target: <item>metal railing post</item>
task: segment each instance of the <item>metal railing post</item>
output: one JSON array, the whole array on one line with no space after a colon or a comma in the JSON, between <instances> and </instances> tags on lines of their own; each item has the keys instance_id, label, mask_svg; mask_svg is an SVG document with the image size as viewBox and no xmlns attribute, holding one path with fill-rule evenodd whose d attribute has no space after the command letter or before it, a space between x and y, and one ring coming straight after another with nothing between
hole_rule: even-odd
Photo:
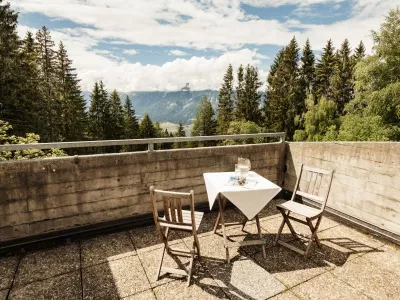
<instances>
[{"instance_id":1,"label":"metal railing post","mask_svg":"<svg viewBox=\"0 0 400 300\"><path fill-rule=\"evenodd\" d=\"M154 144L152 143L148 143L148 150L149 152L153 152L154 150Z\"/></svg>"}]
</instances>

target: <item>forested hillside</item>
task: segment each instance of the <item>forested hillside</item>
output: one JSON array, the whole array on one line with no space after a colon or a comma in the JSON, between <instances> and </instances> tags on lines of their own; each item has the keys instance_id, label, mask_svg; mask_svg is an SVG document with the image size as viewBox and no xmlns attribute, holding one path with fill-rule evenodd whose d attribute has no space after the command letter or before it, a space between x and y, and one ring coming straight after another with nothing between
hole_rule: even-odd
<instances>
[{"instance_id":1,"label":"forested hillside","mask_svg":"<svg viewBox=\"0 0 400 300\"><path fill-rule=\"evenodd\" d=\"M286 131L288 140L302 141L355 140L400 140L400 9L392 9L379 30L372 33L374 44L371 55L366 55L366 49L361 41L355 48L345 39L341 45L334 45L330 39L317 60L310 40L300 49L295 37L278 52L272 64L267 78L260 78L257 68L251 65L241 66L235 71L230 64L223 78L219 91L142 92L120 93L102 82L94 82L91 93L82 93L77 73L63 43L55 44L48 29L43 27L35 33L28 32L22 40L17 34L18 14L7 4L0 0L0 144L135 138L166 137L173 136L166 130L162 130L158 121L179 122L176 135L184 136L183 124L193 122L191 135L206 135ZM0 153L0 157L7 159L25 158L66 154L58 151L40 152ZM143 150L139 147L112 148L111 151ZM183 145L159 145L159 148L181 147ZM260 89L266 79L267 90Z\"/></svg>"}]
</instances>

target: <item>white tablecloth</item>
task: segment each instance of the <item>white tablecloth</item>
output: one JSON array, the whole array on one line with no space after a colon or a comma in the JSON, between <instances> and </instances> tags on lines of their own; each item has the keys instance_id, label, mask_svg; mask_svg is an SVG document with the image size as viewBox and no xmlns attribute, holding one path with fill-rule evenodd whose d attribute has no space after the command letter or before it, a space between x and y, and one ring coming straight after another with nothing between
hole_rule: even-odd
<instances>
[{"instance_id":1,"label":"white tablecloth","mask_svg":"<svg viewBox=\"0 0 400 300\"><path fill-rule=\"evenodd\" d=\"M237 208L241 210L246 217L250 220L254 218L281 190L281 188L275 184L254 172L250 171L249 174L249 182L246 186L229 185L230 177L234 176L234 172L228 172L206 173L203 174L207 191L210 208L211 210L219 192L233 203Z\"/></svg>"}]
</instances>

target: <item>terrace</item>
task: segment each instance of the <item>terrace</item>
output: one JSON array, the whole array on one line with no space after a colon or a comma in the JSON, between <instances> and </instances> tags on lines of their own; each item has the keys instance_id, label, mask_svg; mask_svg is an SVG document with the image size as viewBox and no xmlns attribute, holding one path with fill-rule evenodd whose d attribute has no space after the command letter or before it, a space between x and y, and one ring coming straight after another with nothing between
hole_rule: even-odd
<instances>
[{"instance_id":1,"label":"terrace","mask_svg":"<svg viewBox=\"0 0 400 300\"><path fill-rule=\"evenodd\" d=\"M400 294L400 250L398 246L400 233L399 203L400 169L400 143L285 143L282 138L280 142L246 145L68 157L38 160L8 162L0 164L0 189L2 193L0 215L0 299L280 299L394 299ZM274 206L282 200L274 199L262 211L260 219L267 248L267 258L263 259L259 245L229 251L232 263L226 264L221 231L214 235L212 231L217 213L206 208L206 194L202 174L211 171L230 171L238 156L250 158L254 171L290 191L294 185L299 163L304 163L336 170L328 203L328 213L322 220L319 232L322 248L313 247L309 259L280 246L272 246L282 218ZM150 184L165 189L184 191L194 188L196 204L206 213L199 231L202 259L196 263L192 284L187 288L185 278L164 274L159 282L154 279L162 245L153 226L148 191ZM257 232L254 221L247 223L244 233L239 226L228 228L230 238L234 241L251 240ZM174 247L189 247L190 237L176 232L171 238ZM237 209L230 207L225 214L229 222L242 219ZM186 257L175 259L167 256L167 265L173 267L189 263ZM293 239L285 226L284 237L291 244L304 248L303 239ZM298 232L307 234L306 228L300 224L293 224Z\"/></svg>"}]
</instances>

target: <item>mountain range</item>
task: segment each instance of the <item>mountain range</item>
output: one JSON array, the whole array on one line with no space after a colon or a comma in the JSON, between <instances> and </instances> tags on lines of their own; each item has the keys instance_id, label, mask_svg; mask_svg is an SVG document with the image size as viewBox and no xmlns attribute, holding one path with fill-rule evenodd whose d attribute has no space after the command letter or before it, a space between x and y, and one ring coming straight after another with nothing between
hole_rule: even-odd
<instances>
[{"instance_id":1,"label":"mountain range","mask_svg":"<svg viewBox=\"0 0 400 300\"><path fill-rule=\"evenodd\" d=\"M197 109L202 97L205 95L210 99L214 109L216 112L217 104L218 91L214 90L205 90L197 91L183 90L181 91L172 91L168 92L164 91L147 91L123 93L119 93L121 97L121 101L124 102L127 95L128 95L132 102L133 107L139 119L147 112L153 121L177 123L181 121L185 124L191 124L196 114ZM82 92L89 108L90 105L90 92Z\"/></svg>"}]
</instances>

